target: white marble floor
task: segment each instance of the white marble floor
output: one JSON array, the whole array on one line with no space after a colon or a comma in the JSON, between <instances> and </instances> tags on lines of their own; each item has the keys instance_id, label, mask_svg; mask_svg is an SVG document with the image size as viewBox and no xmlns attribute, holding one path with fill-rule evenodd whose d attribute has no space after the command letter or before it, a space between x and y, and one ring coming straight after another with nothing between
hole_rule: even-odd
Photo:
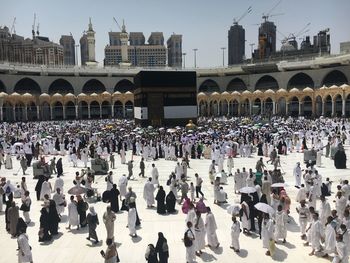
<instances>
[{"instance_id":1,"label":"white marble floor","mask_svg":"<svg viewBox=\"0 0 350 263\"><path fill-rule=\"evenodd\" d=\"M311 251L311 247L304 247L300 237L297 215L295 211L296 204L294 200L296 193L292 171L297 161L302 162L303 154L299 153L292 153L281 157L282 168L285 172L285 179L288 185L287 192L292 199L291 212L292 219L288 226L287 244L277 244L276 254L273 259L264 255L265 251L262 247L262 241L256 236L246 236L242 234L240 238L241 246L241 252L237 255L230 247L230 236L231 218L224 208L213 204L213 189L209 181L208 174L209 160L191 160L189 172L190 179L194 180L194 173L199 173L204 180L203 191L207 199L205 204L211 207L216 219L218 227L217 233L221 246L217 249L206 248L202 256L197 258L197 262L269 262L273 261L288 262L328 262L329 260L307 255ZM128 234L127 223L127 216L125 212L118 213L115 228L115 237L118 244L118 250L121 261L129 263L140 262L145 262L144 256L147 244L151 243L155 244L157 240L157 235L159 231L163 232L168 241L170 252L169 262L185 262L185 248L182 239L185 226L185 216L181 211L177 214L164 216L158 215L154 209L146 209L146 204L142 197L143 186L146 179L137 177L137 180L129 182L138 196L137 201L138 212L142 221L141 228L137 231L139 238L133 240ZM33 202L31 213L32 222L27 231L32 248L34 263L42 263L46 262L55 263L78 262L91 263L104 262L99 251L106 248L105 241L97 245L93 245L85 239L87 235L87 228L79 230L70 231L66 230L67 223L65 217L59 228L60 236L47 244L38 243L39 217L41 202L36 201L34 188L36 183L32 178L32 169L29 167L27 179ZM5 221L4 214L0 213L0 262L17 262L16 239L12 239L5 229ZM329 177L334 181L333 190L341 178L350 178L349 170L335 170L332 160L323 158L323 166L318 169L323 178ZM175 162L160 160L155 162L160 174L160 183L164 185L167 193L166 179L175 166ZM67 161L67 157L64 157L64 171L65 191L71 187L75 172L79 168L73 168ZM97 229L98 235L101 240L106 240L106 231L101 218L107 204L101 202L94 204L100 220L100 224ZM235 168L255 168L255 164L258 158L255 156L251 158L234 158ZM0 175L5 176L13 182L20 182L21 175L13 176L19 167L19 162L14 159L14 170L0 170ZM235 195L233 189L233 178L229 176L228 183L224 188L228 194L230 204L238 202L239 196ZM117 182L122 173L127 173L127 165L121 165L119 158L115 161L118 165L114 171L114 182ZM104 191L106 187L104 176L97 176L96 185L100 192ZM134 157L135 163L134 174L138 174L139 157ZM146 174L150 175L151 162L146 162ZM334 207L333 197L328 198ZM127 154L127 159L131 158L130 150ZM349 148L346 146L346 152L349 157ZM69 195L65 195L68 200Z\"/></svg>"}]
</instances>

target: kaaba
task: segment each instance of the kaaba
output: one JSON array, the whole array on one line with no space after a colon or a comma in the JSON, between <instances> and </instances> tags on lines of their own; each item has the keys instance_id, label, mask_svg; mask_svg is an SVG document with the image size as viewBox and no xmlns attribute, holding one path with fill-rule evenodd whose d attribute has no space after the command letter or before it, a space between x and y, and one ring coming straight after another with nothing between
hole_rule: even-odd
<instances>
[{"instance_id":1,"label":"kaaba","mask_svg":"<svg viewBox=\"0 0 350 263\"><path fill-rule=\"evenodd\" d=\"M189 120L196 122L197 118L197 101L196 78L196 72L192 71L140 71L134 78L135 89L134 92L134 114L135 124L140 124L143 128L150 125L155 127L164 126L174 126L176 125L185 126Z\"/></svg>"}]
</instances>

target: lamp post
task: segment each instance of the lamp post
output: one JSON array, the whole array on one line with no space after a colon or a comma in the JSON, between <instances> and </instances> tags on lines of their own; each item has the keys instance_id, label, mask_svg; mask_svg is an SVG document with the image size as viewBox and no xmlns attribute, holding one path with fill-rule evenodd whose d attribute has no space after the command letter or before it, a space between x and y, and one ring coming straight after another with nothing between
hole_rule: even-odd
<instances>
[{"instance_id":1,"label":"lamp post","mask_svg":"<svg viewBox=\"0 0 350 263\"><path fill-rule=\"evenodd\" d=\"M223 67L225 67L225 62L224 60L225 56L225 51L226 47L221 47L222 53Z\"/></svg>"},{"instance_id":2,"label":"lamp post","mask_svg":"<svg viewBox=\"0 0 350 263\"><path fill-rule=\"evenodd\" d=\"M183 66L184 69L186 66L185 61L186 53L182 53L183 57L183 63L184 61Z\"/></svg>"},{"instance_id":3,"label":"lamp post","mask_svg":"<svg viewBox=\"0 0 350 263\"><path fill-rule=\"evenodd\" d=\"M79 65L78 60L78 47L81 45L75 45L75 61L76 59L75 64L78 66Z\"/></svg>"},{"instance_id":4,"label":"lamp post","mask_svg":"<svg viewBox=\"0 0 350 263\"><path fill-rule=\"evenodd\" d=\"M194 54L194 68L196 68L196 53L198 50L196 47L194 50L193 48Z\"/></svg>"}]
</instances>

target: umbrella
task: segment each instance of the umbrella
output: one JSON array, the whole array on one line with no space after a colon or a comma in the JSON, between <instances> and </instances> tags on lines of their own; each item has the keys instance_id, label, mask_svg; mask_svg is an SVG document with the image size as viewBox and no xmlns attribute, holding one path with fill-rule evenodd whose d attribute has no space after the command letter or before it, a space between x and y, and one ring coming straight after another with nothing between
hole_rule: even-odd
<instances>
[{"instance_id":1,"label":"umbrella","mask_svg":"<svg viewBox=\"0 0 350 263\"><path fill-rule=\"evenodd\" d=\"M167 129L168 134L169 133L173 133L177 131L174 129L169 128L170 129Z\"/></svg>"},{"instance_id":2,"label":"umbrella","mask_svg":"<svg viewBox=\"0 0 350 263\"><path fill-rule=\"evenodd\" d=\"M219 172L215 174L216 179L217 177L221 178L222 176L222 172Z\"/></svg>"},{"instance_id":3,"label":"umbrella","mask_svg":"<svg viewBox=\"0 0 350 263\"><path fill-rule=\"evenodd\" d=\"M48 139L52 139L53 137L49 135L45 137Z\"/></svg>"},{"instance_id":4,"label":"umbrella","mask_svg":"<svg viewBox=\"0 0 350 263\"><path fill-rule=\"evenodd\" d=\"M84 187L79 186L76 186L72 187L72 188L68 190L68 194L73 195L79 195L85 193L86 193L87 189Z\"/></svg>"},{"instance_id":5,"label":"umbrella","mask_svg":"<svg viewBox=\"0 0 350 263\"><path fill-rule=\"evenodd\" d=\"M17 142L13 145L16 147L20 147L23 146L23 143L21 142Z\"/></svg>"},{"instance_id":6,"label":"umbrella","mask_svg":"<svg viewBox=\"0 0 350 263\"><path fill-rule=\"evenodd\" d=\"M271 187L276 188L282 187L286 187L287 185L284 183L275 183L271 185Z\"/></svg>"},{"instance_id":7,"label":"umbrella","mask_svg":"<svg viewBox=\"0 0 350 263\"><path fill-rule=\"evenodd\" d=\"M255 187L244 187L240 189L239 192L242 193L248 194L253 193L257 191Z\"/></svg>"},{"instance_id":8,"label":"umbrella","mask_svg":"<svg viewBox=\"0 0 350 263\"><path fill-rule=\"evenodd\" d=\"M268 204L259 202L260 203L255 204L254 207L258 210L265 213L270 214L274 214L275 212L275 210L269 205Z\"/></svg>"},{"instance_id":9,"label":"umbrella","mask_svg":"<svg viewBox=\"0 0 350 263\"><path fill-rule=\"evenodd\" d=\"M240 206L237 204L233 205L232 205L227 208L227 212L232 215L237 215L239 214Z\"/></svg>"}]
</instances>

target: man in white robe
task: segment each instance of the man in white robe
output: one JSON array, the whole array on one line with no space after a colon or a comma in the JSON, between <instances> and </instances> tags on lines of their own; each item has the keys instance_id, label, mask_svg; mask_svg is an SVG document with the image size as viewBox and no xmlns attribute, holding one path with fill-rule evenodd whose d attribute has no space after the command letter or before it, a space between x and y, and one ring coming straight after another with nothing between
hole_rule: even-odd
<instances>
[{"instance_id":1,"label":"man in white robe","mask_svg":"<svg viewBox=\"0 0 350 263\"><path fill-rule=\"evenodd\" d=\"M283 239L283 243L286 243L287 229L288 216L284 210L283 212L282 205L280 205L279 204L278 209L275 215L275 225L276 223L275 232L275 240L278 241L279 239Z\"/></svg>"},{"instance_id":2,"label":"man in white robe","mask_svg":"<svg viewBox=\"0 0 350 263\"><path fill-rule=\"evenodd\" d=\"M154 162L152 165L151 176L152 174L152 184L160 186L159 185L159 175L157 167L156 169Z\"/></svg>"},{"instance_id":3,"label":"man in white robe","mask_svg":"<svg viewBox=\"0 0 350 263\"><path fill-rule=\"evenodd\" d=\"M187 238L188 239L192 241L192 245L190 246L186 246L186 262L188 263L192 263L194 262L196 257L195 250L195 236L193 230L193 226L191 221L188 221L187 224L187 229L185 233L185 234Z\"/></svg>"},{"instance_id":4,"label":"man in white robe","mask_svg":"<svg viewBox=\"0 0 350 263\"><path fill-rule=\"evenodd\" d=\"M65 199L64 195L61 191L60 188L56 188L56 192L53 196L53 201L55 201L56 207L57 212L59 216L64 213L65 205Z\"/></svg>"},{"instance_id":5,"label":"man in white robe","mask_svg":"<svg viewBox=\"0 0 350 263\"><path fill-rule=\"evenodd\" d=\"M337 240L336 247L335 255L332 262L333 263L348 263L349 261L349 255L347 251L348 250L348 246L347 248L346 245L343 240L343 236L338 234L336 237L336 242Z\"/></svg>"},{"instance_id":6,"label":"man in white robe","mask_svg":"<svg viewBox=\"0 0 350 263\"><path fill-rule=\"evenodd\" d=\"M340 220L342 220L344 216L344 213L346 206L347 201L343 195L344 194L340 191L338 191L335 202L336 202L335 206L336 208L337 214Z\"/></svg>"},{"instance_id":7,"label":"man in white robe","mask_svg":"<svg viewBox=\"0 0 350 263\"><path fill-rule=\"evenodd\" d=\"M274 241L274 230L275 226L273 220L269 218L269 216L268 214L264 214L264 218L262 223L262 227L261 236L263 244L263 248L266 248L267 250L266 255L271 256L273 256L273 251L271 251L271 245L270 243Z\"/></svg>"},{"instance_id":8,"label":"man in white robe","mask_svg":"<svg viewBox=\"0 0 350 263\"><path fill-rule=\"evenodd\" d=\"M55 181L54 185L54 189L55 189L59 188L62 193L63 193L64 182L60 175L57 175L57 179Z\"/></svg>"},{"instance_id":9,"label":"man in white robe","mask_svg":"<svg viewBox=\"0 0 350 263\"><path fill-rule=\"evenodd\" d=\"M136 230L136 220L137 216L136 215L135 200L132 196L130 199L128 215L128 221L129 235L133 238L137 237Z\"/></svg>"},{"instance_id":10,"label":"man in white robe","mask_svg":"<svg viewBox=\"0 0 350 263\"><path fill-rule=\"evenodd\" d=\"M331 208L329 203L326 199L325 196L321 196L320 199L321 201L319 210L319 214L320 220L323 226L324 225L325 225L329 216L331 216Z\"/></svg>"},{"instance_id":11,"label":"man in white robe","mask_svg":"<svg viewBox=\"0 0 350 263\"><path fill-rule=\"evenodd\" d=\"M196 217L195 222L196 222L194 226L195 230L194 235L195 233L195 245L196 255L199 256L202 254L202 249L205 249L205 236L206 234L204 222L199 211L196 212Z\"/></svg>"},{"instance_id":12,"label":"man in white robe","mask_svg":"<svg viewBox=\"0 0 350 263\"><path fill-rule=\"evenodd\" d=\"M234 251L238 253L240 250L239 238L241 230L240 228L240 224L238 220L237 221L236 216L233 215L232 218L231 235L231 244L230 248L234 250Z\"/></svg>"},{"instance_id":13,"label":"man in white robe","mask_svg":"<svg viewBox=\"0 0 350 263\"><path fill-rule=\"evenodd\" d=\"M21 230L20 231L21 234L20 234L17 239L18 249L18 262L21 263L28 262L32 263L33 262L31 248L28 241L29 239L27 234L26 234L24 229L23 229Z\"/></svg>"},{"instance_id":14,"label":"man in white robe","mask_svg":"<svg viewBox=\"0 0 350 263\"><path fill-rule=\"evenodd\" d=\"M293 172L295 179L295 186L296 188L300 188L301 184L302 172L302 170L300 166L300 162L297 162L296 167L295 167Z\"/></svg>"},{"instance_id":15,"label":"man in white robe","mask_svg":"<svg viewBox=\"0 0 350 263\"><path fill-rule=\"evenodd\" d=\"M69 225L67 229L70 229L72 225L73 226L77 226L77 229L79 229L79 215L77 209L77 203L74 199L74 196L71 196L70 198L71 202L68 205L68 217Z\"/></svg>"},{"instance_id":16,"label":"man in white robe","mask_svg":"<svg viewBox=\"0 0 350 263\"><path fill-rule=\"evenodd\" d=\"M336 248L336 234L335 230L332 225L332 217L328 217L330 218L327 218L327 221L325 229L325 236L324 245L325 245L324 249L325 255L323 256L327 256L334 253Z\"/></svg>"},{"instance_id":17,"label":"man in white robe","mask_svg":"<svg viewBox=\"0 0 350 263\"><path fill-rule=\"evenodd\" d=\"M220 244L218 241L217 235L216 232L217 227L215 218L211 211L211 210L208 206L207 209L207 213L205 223L206 232L207 236L208 246L211 248L218 248Z\"/></svg>"},{"instance_id":18,"label":"man in white robe","mask_svg":"<svg viewBox=\"0 0 350 263\"><path fill-rule=\"evenodd\" d=\"M231 155L229 155L227 160L227 164L228 174L230 177L232 174L232 170L234 167L234 163L233 159Z\"/></svg>"},{"instance_id":19,"label":"man in white robe","mask_svg":"<svg viewBox=\"0 0 350 263\"><path fill-rule=\"evenodd\" d=\"M125 174L123 174L119 180L118 183L120 194L120 200L122 200L122 198L126 196L127 190L128 180Z\"/></svg>"},{"instance_id":20,"label":"man in white robe","mask_svg":"<svg viewBox=\"0 0 350 263\"><path fill-rule=\"evenodd\" d=\"M111 210L111 206L107 206L107 209L103 216L103 221L105 225L107 233L107 239L114 239L114 222L116 218L116 217L115 213Z\"/></svg>"},{"instance_id":21,"label":"man in white robe","mask_svg":"<svg viewBox=\"0 0 350 263\"><path fill-rule=\"evenodd\" d=\"M316 251L318 251L322 250L321 243L321 242L324 238L324 229L319 219L319 215L318 213L314 213L313 216L313 221L309 229L310 233L310 241L312 249L311 253L308 255L314 255Z\"/></svg>"},{"instance_id":22,"label":"man in white robe","mask_svg":"<svg viewBox=\"0 0 350 263\"><path fill-rule=\"evenodd\" d=\"M147 182L145 183L143 193L143 198L145 199L148 208L153 207L154 203L155 203L154 194L155 188L151 181L152 181L152 178L149 178Z\"/></svg>"}]
</instances>

